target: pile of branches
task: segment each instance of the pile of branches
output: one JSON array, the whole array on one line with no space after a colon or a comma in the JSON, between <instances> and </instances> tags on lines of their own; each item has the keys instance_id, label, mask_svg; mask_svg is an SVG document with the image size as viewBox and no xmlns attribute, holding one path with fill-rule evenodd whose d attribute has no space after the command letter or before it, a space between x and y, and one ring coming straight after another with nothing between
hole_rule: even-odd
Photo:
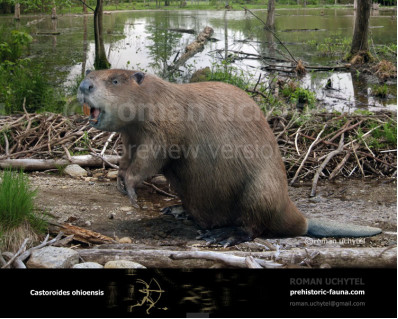
<instances>
[{"instance_id":1,"label":"pile of branches","mask_svg":"<svg viewBox=\"0 0 398 319\"><path fill-rule=\"evenodd\" d=\"M26 114L0 117L0 160L9 159L19 159L24 158L39 159L68 158L72 155L81 154L86 154L90 152L101 152L101 155L121 155L122 148L119 134L100 131L90 127L86 118L76 115L66 117L60 114L47 113L35 114L24 113Z\"/></svg>"},{"instance_id":2,"label":"pile of branches","mask_svg":"<svg viewBox=\"0 0 398 319\"><path fill-rule=\"evenodd\" d=\"M397 153L396 146L390 143L382 136L377 139L372 135L379 130L383 131L387 124L396 127L395 115L388 113L379 113L375 115L367 115L345 114L337 116L331 113L316 113L303 120L297 112L284 117L275 116L268 119L278 141L291 185L297 181L313 178L313 191L320 176L325 177L330 180L338 176L348 177L352 176L361 177L375 176L384 178L397 176ZM375 140L379 146L376 150L371 143L375 144Z\"/></svg>"},{"instance_id":3,"label":"pile of branches","mask_svg":"<svg viewBox=\"0 0 398 319\"><path fill-rule=\"evenodd\" d=\"M381 177L395 177L397 170L396 146L383 142L383 137L379 138L380 145L385 145L385 149L374 149L370 143L375 140L373 134L378 130L382 130L387 123L392 123L396 127L395 115L387 113L379 113L375 115L367 115L345 114L337 116L331 113L318 113L308 116L297 113L289 113L284 116L270 116L268 120L277 140L292 184L299 180L316 179L320 176L332 179L337 176L354 177L376 176ZM15 115L0 118L0 161L26 158L37 159L71 158L71 154L95 154L120 156L122 152L120 134L100 131L89 126L86 118L78 115L65 117L59 114L32 114L26 113L22 115Z\"/></svg>"}]
</instances>

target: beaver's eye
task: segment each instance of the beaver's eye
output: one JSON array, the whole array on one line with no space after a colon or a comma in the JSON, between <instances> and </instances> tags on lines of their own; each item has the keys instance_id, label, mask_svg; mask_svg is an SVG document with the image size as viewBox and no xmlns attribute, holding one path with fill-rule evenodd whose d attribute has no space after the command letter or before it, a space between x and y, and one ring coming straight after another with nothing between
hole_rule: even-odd
<instances>
[{"instance_id":1,"label":"beaver's eye","mask_svg":"<svg viewBox=\"0 0 398 319\"><path fill-rule=\"evenodd\" d=\"M117 79L113 79L112 82L115 86L116 85L119 83Z\"/></svg>"}]
</instances>

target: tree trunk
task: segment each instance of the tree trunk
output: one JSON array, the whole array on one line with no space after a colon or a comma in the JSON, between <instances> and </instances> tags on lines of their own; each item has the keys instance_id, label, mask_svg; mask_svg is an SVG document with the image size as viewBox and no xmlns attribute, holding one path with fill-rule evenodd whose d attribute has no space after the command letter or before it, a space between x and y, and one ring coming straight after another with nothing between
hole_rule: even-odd
<instances>
[{"instance_id":1,"label":"tree trunk","mask_svg":"<svg viewBox=\"0 0 398 319\"><path fill-rule=\"evenodd\" d=\"M83 7L83 13L86 14L87 14L87 6L84 4L86 4L86 0L81 0L84 2Z\"/></svg>"},{"instance_id":2,"label":"tree trunk","mask_svg":"<svg viewBox=\"0 0 398 319\"><path fill-rule=\"evenodd\" d=\"M96 70L105 69L110 69L110 64L107 59L103 39L103 20L102 22L103 14L103 0L97 0L97 4L94 13L94 24L95 46L95 57L94 66Z\"/></svg>"},{"instance_id":3,"label":"tree trunk","mask_svg":"<svg viewBox=\"0 0 398 319\"><path fill-rule=\"evenodd\" d=\"M57 19L56 7L55 6L52 8L51 19Z\"/></svg>"},{"instance_id":4,"label":"tree trunk","mask_svg":"<svg viewBox=\"0 0 398 319\"><path fill-rule=\"evenodd\" d=\"M275 0L268 0L267 17L266 23L266 27L273 30L274 29L275 13Z\"/></svg>"},{"instance_id":5,"label":"tree trunk","mask_svg":"<svg viewBox=\"0 0 398 319\"><path fill-rule=\"evenodd\" d=\"M15 3L15 14L14 16L15 20L20 20L20 5L19 3Z\"/></svg>"},{"instance_id":6,"label":"tree trunk","mask_svg":"<svg viewBox=\"0 0 398 319\"><path fill-rule=\"evenodd\" d=\"M86 73L87 54L88 50L87 31L87 23L88 17L85 15L83 18L83 52L82 69L81 76L84 77Z\"/></svg>"},{"instance_id":7,"label":"tree trunk","mask_svg":"<svg viewBox=\"0 0 398 319\"><path fill-rule=\"evenodd\" d=\"M368 45L368 39L369 21L372 2L371 0L360 0L358 4L356 11L356 15L355 22L353 38L350 52L352 56L357 54L360 52L369 52Z\"/></svg>"}]
</instances>

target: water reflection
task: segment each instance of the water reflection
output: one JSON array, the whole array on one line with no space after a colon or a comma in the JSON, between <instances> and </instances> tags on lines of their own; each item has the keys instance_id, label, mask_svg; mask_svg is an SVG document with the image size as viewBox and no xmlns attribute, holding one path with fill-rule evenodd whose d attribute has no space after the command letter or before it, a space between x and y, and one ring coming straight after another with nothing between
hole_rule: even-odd
<instances>
[{"instance_id":1,"label":"water reflection","mask_svg":"<svg viewBox=\"0 0 398 319\"><path fill-rule=\"evenodd\" d=\"M183 53L186 46L195 39L196 35L172 31L169 29L194 29L197 35L207 24L214 29L213 41L207 44L204 51L191 58L174 80L181 82L188 80L193 71L210 66L216 61L224 60L238 52L260 54L275 59L286 58L286 53L259 21L241 11L140 11L132 12L113 13L104 16L105 48L112 68L138 69L164 77L177 55ZM56 30L62 34L58 36L36 36L31 51L37 61L46 63L49 74L57 85L70 86L89 69L93 69L94 57L94 37L92 27L92 16L65 16L53 21L49 18L23 17L20 22L22 26L29 24L33 34L40 30ZM275 25L278 35L297 59L301 59L311 64L332 65L336 64L335 58L321 56L304 44L308 41L321 41L325 38L338 34L343 37L352 37L354 16L352 9L297 9L276 11ZM370 85L361 77L357 77L348 72L330 73L318 73L305 75L302 86L315 90L320 103L329 109L336 109L342 111L351 111L359 107L373 110L374 107L396 109L396 97L383 101L371 97L368 92ZM374 44L386 44L396 42L396 20L394 11L380 11L371 17L371 34ZM257 60L248 57L241 60L235 60L234 64L246 74L251 74L254 82L258 79L259 69L276 60ZM324 90L325 85L329 78L333 84L333 90ZM266 11L255 11L260 18L266 20ZM0 23L11 23L12 19L3 18ZM270 77L270 73L262 72L264 80ZM395 85L390 84L391 91L395 91Z\"/></svg>"}]
</instances>

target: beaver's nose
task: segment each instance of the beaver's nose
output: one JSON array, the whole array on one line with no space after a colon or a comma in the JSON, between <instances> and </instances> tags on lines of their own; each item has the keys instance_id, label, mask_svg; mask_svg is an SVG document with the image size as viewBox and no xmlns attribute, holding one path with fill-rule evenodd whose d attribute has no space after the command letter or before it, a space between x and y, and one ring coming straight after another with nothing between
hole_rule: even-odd
<instances>
[{"instance_id":1,"label":"beaver's nose","mask_svg":"<svg viewBox=\"0 0 398 319\"><path fill-rule=\"evenodd\" d=\"M87 93L85 94L92 92L94 90L94 86L93 82L89 79L84 79L81 83L79 87L79 90L83 93Z\"/></svg>"}]
</instances>

